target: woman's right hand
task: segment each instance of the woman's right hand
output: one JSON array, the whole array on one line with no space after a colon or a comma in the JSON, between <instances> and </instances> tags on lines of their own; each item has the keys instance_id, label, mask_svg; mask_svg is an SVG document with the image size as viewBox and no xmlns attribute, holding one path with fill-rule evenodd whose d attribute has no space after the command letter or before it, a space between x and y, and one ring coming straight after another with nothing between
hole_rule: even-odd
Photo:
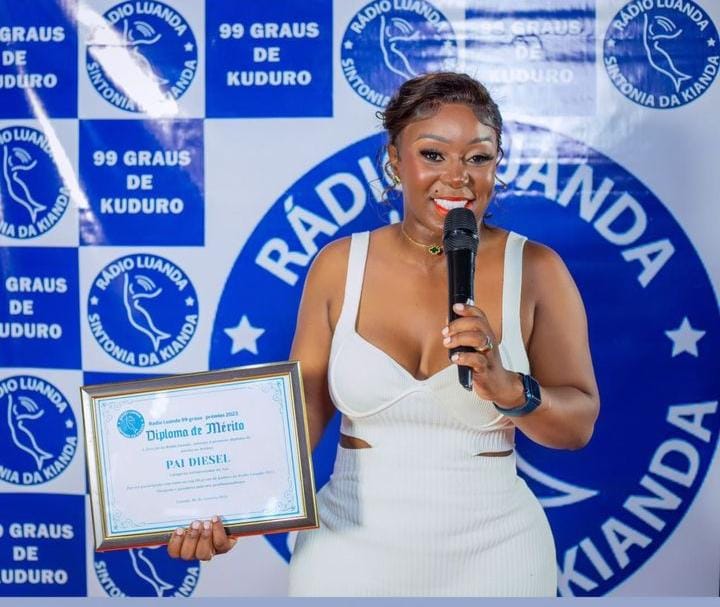
<instances>
[{"instance_id":1,"label":"woman's right hand","mask_svg":"<svg viewBox=\"0 0 720 607\"><path fill-rule=\"evenodd\" d=\"M233 548L237 540L228 536L219 517L214 515L211 521L193 521L186 529L182 528L176 529L168 543L168 553L171 557L186 560L194 560L209 561L217 554L224 554Z\"/></svg>"}]
</instances>

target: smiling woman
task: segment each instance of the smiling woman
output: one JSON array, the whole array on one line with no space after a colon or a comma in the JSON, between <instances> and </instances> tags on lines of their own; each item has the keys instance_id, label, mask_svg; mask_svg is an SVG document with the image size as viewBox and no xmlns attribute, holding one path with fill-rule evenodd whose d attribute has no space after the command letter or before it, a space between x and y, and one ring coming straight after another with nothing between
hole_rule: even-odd
<instances>
[{"instance_id":1,"label":"smiling woman","mask_svg":"<svg viewBox=\"0 0 720 607\"><path fill-rule=\"evenodd\" d=\"M317 256L307 276L291 357L301 360L312 443L316 445L336 409L342 413L341 433L333 475L317 496L322 528L300 533L290 566L291 595L375 595L554 596L556 591L556 562L553 538L542 508L515 470L515 427L543 446L575 450L589 441L598 411L598 396L589 352L585 314L577 289L560 258L549 249L482 221L492 196L501 147L502 118L483 85L463 74L435 73L408 80L393 96L383 116L388 135L388 171L402 187L404 221L330 243ZM476 301L454 308L459 318L447 323L447 267L441 245L445 215L459 206L471 210L479 226L475 274ZM173 557L208 559L233 547L219 520L178 530L168 546ZM473 388L467 392L457 381L456 364L472 368ZM449 349L467 345L472 350L452 356L448 365Z\"/></svg>"}]
</instances>

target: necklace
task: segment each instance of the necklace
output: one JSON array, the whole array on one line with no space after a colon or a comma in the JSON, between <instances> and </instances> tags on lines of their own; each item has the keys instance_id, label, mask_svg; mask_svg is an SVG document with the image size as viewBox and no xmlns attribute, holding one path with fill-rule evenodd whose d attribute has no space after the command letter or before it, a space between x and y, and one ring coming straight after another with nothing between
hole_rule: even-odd
<instances>
[{"instance_id":1,"label":"necklace","mask_svg":"<svg viewBox=\"0 0 720 607\"><path fill-rule=\"evenodd\" d=\"M415 240L406 232L402 223L401 222L400 227L401 231L405 238L411 243L426 250L430 254L436 256L443 254L443 249L442 245L438 244L430 244L430 245L419 242Z\"/></svg>"}]
</instances>

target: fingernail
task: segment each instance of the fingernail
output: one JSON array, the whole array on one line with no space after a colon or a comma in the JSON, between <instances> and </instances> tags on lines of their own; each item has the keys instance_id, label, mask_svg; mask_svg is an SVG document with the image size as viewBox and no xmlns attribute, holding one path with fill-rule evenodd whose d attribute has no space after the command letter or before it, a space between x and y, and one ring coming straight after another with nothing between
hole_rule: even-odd
<instances>
[{"instance_id":1,"label":"fingernail","mask_svg":"<svg viewBox=\"0 0 720 607\"><path fill-rule=\"evenodd\" d=\"M453 309L456 311L461 311L464 309L464 305L461 303L457 303L453 305Z\"/></svg>"},{"instance_id":2,"label":"fingernail","mask_svg":"<svg viewBox=\"0 0 720 607\"><path fill-rule=\"evenodd\" d=\"M213 523L215 523L219 521L219 516L215 515L211 519Z\"/></svg>"},{"instance_id":3,"label":"fingernail","mask_svg":"<svg viewBox=\"0 0 720 607\"><path fill-rule=\"evenodd\" d=\"M186 531L182 528L177 528L175 531L175 535L179 536L183 536L185 532Z\"/></svg>"},{"instance_id":4,"label":"fingernail","mask_svg":"<svg viewBox=\"0 0 720 607\"><path fill-rule=\"evenodd\" d=\"M459 355L456 353L451 356L451 360L454 362L457 362L459 359Z\"/></svg>"},{"instance_id":5,"label":"fingernail","mask_svg":"<svg viewBox=\"0 0 720 607\"><path fill-rule=\"evenodd\" d=\"M474 306L474 300L472 298L468 298L466 302L466 305Z\"/></svg>"},{"instance_id":6,"label":"fingernail","mask_svg":"<svg viewBox=\"0 0 720 607\"><path fill-rule=\"evenodd\" d=\"M200 527L200 522L198 521L193 521L191 525L191 528L195 530L199 529Z\"/></svg>"},{"instance_id":7,"label":"fingernail","mask_svg":"<svg viewBox=\"0 0 720 607\"><path fill-rule=\"evenodd\" d=\"M449 333L449 329L446 325L442 330L441 333L443 336L447 336Z\"/></svg>"},{"instance_id":8,"label":"fingernail","mask_svg":"<svg viewBox=\"0 0 720 607\"><path fill-rule=\"evenodd\" d=\"M451 342L451 338L449 337L445 337L443 340L443 344L446 345L447 345Z\"/></svg>"},{"instance_id":9,"label":"fingernail","mask_svg":"<svg viewBox=\"0 0 720 607\"><path fill-rule=\"evenodd\" d=\"M208 521L203 521L203 527L205 530L209 530L211 527L211 523Z\"/></svg>"}]
</instances>

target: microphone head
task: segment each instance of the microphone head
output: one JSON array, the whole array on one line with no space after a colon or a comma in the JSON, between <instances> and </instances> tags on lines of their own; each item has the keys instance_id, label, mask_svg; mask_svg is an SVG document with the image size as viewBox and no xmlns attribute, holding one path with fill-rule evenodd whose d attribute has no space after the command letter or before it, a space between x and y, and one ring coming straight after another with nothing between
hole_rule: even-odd
<instances>
[{"instance_id":1,"label":"microphone head","mask_svg":"<svg viewBox=\"0 0 720 607\"><path fill-rule=\"evenodd\" d=\"M464 208L457 208L449 211L445 219L444 225L443 246L446 253L456 250L465 249L469 249L475 254L478 244L478 235L477 222L475 216L471 210Z\"/></svg>"}]
</instances>

